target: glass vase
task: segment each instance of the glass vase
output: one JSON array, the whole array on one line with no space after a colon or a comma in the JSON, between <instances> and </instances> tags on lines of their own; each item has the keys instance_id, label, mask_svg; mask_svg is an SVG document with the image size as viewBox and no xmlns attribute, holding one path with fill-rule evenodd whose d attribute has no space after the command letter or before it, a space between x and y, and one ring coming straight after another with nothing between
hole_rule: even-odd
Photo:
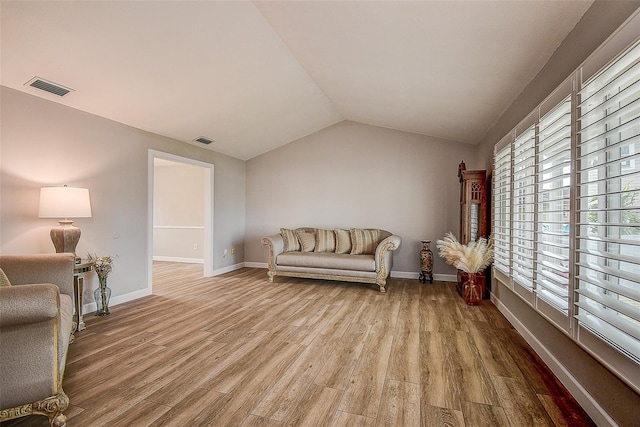
<instances>
[{"instance_id":1,"label":"glass vase","mask_svg":"<svg viewBox=\"0 0 640 427\"><path fill-rule=\"evenodd\" d=\"M96 316L104 316L110 314L108 305L111 293L111 289L107 285L107 275L98 275L99 282L99 286L94 292L94 297L96 304Z\"/></svg>"},{"instance_id":2,"label":"glass vase","mask_svg":"<svg viewBox=\"0 0 640 427\"><path fill-rule=\"evenodd\" d=\"M462 295L464 300L467 305L475 306L480 305L482 298L482 290L481 286L477 282L475 273L469 273L466 280L463 285L463 291Z\"/></svg>"}]
</instances>

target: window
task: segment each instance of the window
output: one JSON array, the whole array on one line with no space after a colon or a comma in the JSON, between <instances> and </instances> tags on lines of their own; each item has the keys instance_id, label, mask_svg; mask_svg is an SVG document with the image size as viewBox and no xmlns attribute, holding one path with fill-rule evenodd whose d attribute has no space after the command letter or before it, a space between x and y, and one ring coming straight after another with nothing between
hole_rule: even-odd
<instances>
[{"instance_id":1,"label":"window","mask_svg":"<svg viewBox=\"0 0 640 427\"><path fill-rule=\"evenodd\" d=\"M568 79L514 130L510 142L508 136L499 143L494 158L494 216L495 268L510 277L516 293L540 310L562 329L569 330L569 286L571 266L571 232L572 132L572 98L571 89L574 79Z\"/></svg>"},{"instance_id":2,"label":"window","mask_svg":"<svg viewBox=\"0 0 640 427\"><path fill-rule=\"evenodd\" d=\"M498 151L494 159L494 198L493 202L494 218L493 224L494 246L494 266L505 274L509 274L510 264L510 235L511 226L510 222L511 216L510 208L511 198L511 156L510 145Z\"/></svg>"},{"instance_id":3,"label":"window","mask_svg":"<svg viewBox=\"0 0 640 427\"><path fill-rule=\"evenodd\" d=\"M597 51L509 134L497 144L494 151L493 210L493 229L495 245L494 277L569 336L636 390L640 390L640 46L639 25L629 25L637 30L620 31L611 37L619 37L608 49ZM610 53L617 46L629 46L623 53Z\"/></svg>"},{"instance_id":4,"label":"window","mask_svg":"<svg viewBox=\"0 0 640 427\"><path fill-rule=\"evenodd\" d=\"M533 290L533 262L534 240L534 215L535 193L535 129L532 125L521 134L517 136L514 143L513 162L513 209L511 249L512 253L512 272L515 283L529 290Z\"/></svg>"},{"instance_id":5,"label":"window","mask_svg":"<svg viewBox=\"0 0 640 427\"><path fill-rule=\"evenodd\" d=\"M579 93L578 194L578 210L576 282L576 318L581 326L587 328L619 350L640 363L640 166L637 161L640 144L640 44L636 44L606 68L583 84Z\"/></svg>"},{"instance_id":6,"label":"window","mask_svg":"<svg viewBox=\"0 0 640 427\"><path fill-rule=\"evenodd\" d=\"M536 191L540 198L537 205L536 238L536 269L535 282L537 295L567 316L569 311L568 294L569 275L570 221L571 140L571 97L567 96L560 104L538 121L538 152L537 159L538 179Z\"/></svg>"}]
</instances>

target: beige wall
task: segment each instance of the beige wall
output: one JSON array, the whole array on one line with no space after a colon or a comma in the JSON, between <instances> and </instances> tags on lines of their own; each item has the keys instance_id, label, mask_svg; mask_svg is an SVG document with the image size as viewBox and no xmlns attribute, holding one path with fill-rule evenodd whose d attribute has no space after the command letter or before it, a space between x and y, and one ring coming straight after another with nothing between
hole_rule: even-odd
<instances>
[{"instance_id":1,"label":"beige wall","mask_svg":"<svg viewBox=\"0 0 640 427\"><path fill-rule=\"evenodd\" d=\"M420 239L437 240L448 231L458 232L459 186L456 169L463 158L469 170L479 165L474 146L351 122L342 122L290 144L247 161L247 213L246 262L267 263L267 252L260 242L261 236L279 232L281 227L293 228L303 226L326 228L347 227L366 227L386 229L403 237L402 247L394 254L394 272L419 273ZM455 274L454 270L436 256L434 266L434 274Z\"/></svg>"},{"instance_id":2,"label":"beige wall","mask_svg":"<svg viewBox=\"0 0 640 427\"><path fill-rule=\"evenodd\" d=\"M487 133L479 144L480 154L485 161L486 170L491 170L493 146L519 122L537 106L574 71L599 46L636 10L640 7L640 0L626 0L622 1L610 0L597 0L556 50L552 56L539 73L504 113L497 122Z\"/></svg>"},{"instance_id":3,"label":"beige wall","mask_svg":"<svg viewBox=\"0 0 640 427\"><path fill-rule=\"evenodd\" d=\"M623 426L638 425L638 409L640 405L640 396L525 303L509 289L503 286L497 288L494 282L493 287L496 303L508 316L533 347L539 352L560 378L565 379L572 377L572 381L565 383L599 425L608 425L612 421ZM504 114L483 140L479 148L480 157L484 160L487 170L491 169L493 146L542 101L630 16L640 5L640 1L596 1L561 45L538 75ZM593 413L593 408L599 405L602 413ZM592 397L593 402L584 397L583 391Z\"/></svg>"},{"instance_id":4,"label":"beige wall","mask_svg":"<svg viewBox=\"0 0 640 427\"><path fill-rule=\"evenodd\" d=\"M150 148L215 165L214 216L214 269L222 269L243 260L242 245L235 257L222 258L223 249L243 241L245 206L245 162L204 149L146 132L10 89L2 86L1 99L2 122L0 156L0 186L0 252L4 254L55 252L49 237L49 229L57 223L53 220L37 218L40 186L62 184L89 188L93 211L93 218L77 219L74 223L82 229L82 235L77 251L81 256L89 252L101 255L117 255L113 272L109 279L115 301L122 295L140 295L147 287L148 227L148 153ZM89 291L96 284L89 280Z\"/></svg>"},{"instance_id":5,"label":"beige wall","mask_svg":"<svg viewBox=\"0 0 640 427\"><path fill-rule=\"evenodd\" d=\"M191 262L203 262L205 181L205 168L187 164L156 160L154 165L153 248L154 259Z\"/></svg>"}]
</instances>

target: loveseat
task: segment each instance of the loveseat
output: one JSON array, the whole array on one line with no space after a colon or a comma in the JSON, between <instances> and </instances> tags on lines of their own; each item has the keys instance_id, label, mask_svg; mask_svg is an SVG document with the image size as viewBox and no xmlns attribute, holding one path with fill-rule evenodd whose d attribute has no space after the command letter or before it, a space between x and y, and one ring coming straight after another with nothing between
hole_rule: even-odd
<instances>
[{"instance_id":1,"label":"loveseat","mask_svg":"<svg viewBox=\"0 0 640 427\"><path fill-rule=\"evenodd\" d=\"M62 388L62 384L68 347L75 328L73 320L73 278L75 262L74 255L70 253L59 254L13 255L0 256L0 422L32 414L47 415L51 426L61 427L66 425L65 411L70 402Z\"/></svg>"},{"instance_id":2,"label":"loveseat","mask_svg":"<svg viewBox=\"0 0 640 427\"><path fill-rule=\"evenodd\" d=\"M274 281L275 276L285 276L377 284L381 293L385 292L387 280L393 266L393 252L401 245L401 238L387 231L378 229L325 229L304 227L295 229L282 228L280 233L262 237L262 243L269 249L268 264L268 275L270 283Z\"/></svg>"}]
</instances>

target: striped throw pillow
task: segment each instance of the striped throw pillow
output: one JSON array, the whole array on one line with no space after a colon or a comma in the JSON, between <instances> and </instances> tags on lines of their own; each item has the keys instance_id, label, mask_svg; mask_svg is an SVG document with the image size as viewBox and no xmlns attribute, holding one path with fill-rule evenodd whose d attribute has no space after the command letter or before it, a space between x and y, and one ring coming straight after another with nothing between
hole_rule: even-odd
<instances>
[{"instance_id":1,"label":"striped throw pillow","mask_svg":"<svg viewBox=\"0 0 640 427\"><path fill-rule=\"evenodd\" d=\"M300 251L300 246L299 241L294 230L283 228L281 228L281 234L283 238L284 242L284 252Z\"/></svg>"},{"instance_id":2,"label":"striped throw pillow","mask_svg":"<svg viewBox=\"0 0 640 427\"><path fill-rule=\"evenodd\" d=\"M380 230L376 229L351 229L350 231L352 243L351 255L370 255L375 254L375 251L379 242L380 234Z\"/></svg>"},{"instance_id":3,"label":"striped throw pillow","mask_svg":"<svg viewBox=\"0 0 640 427\"><path fill-rule=\"evenodd\" d=\"M334 252L336 246L335 235L333 230L318 229L316 233L316 243L315 252Z\"/></svg>"}]
</instances>

